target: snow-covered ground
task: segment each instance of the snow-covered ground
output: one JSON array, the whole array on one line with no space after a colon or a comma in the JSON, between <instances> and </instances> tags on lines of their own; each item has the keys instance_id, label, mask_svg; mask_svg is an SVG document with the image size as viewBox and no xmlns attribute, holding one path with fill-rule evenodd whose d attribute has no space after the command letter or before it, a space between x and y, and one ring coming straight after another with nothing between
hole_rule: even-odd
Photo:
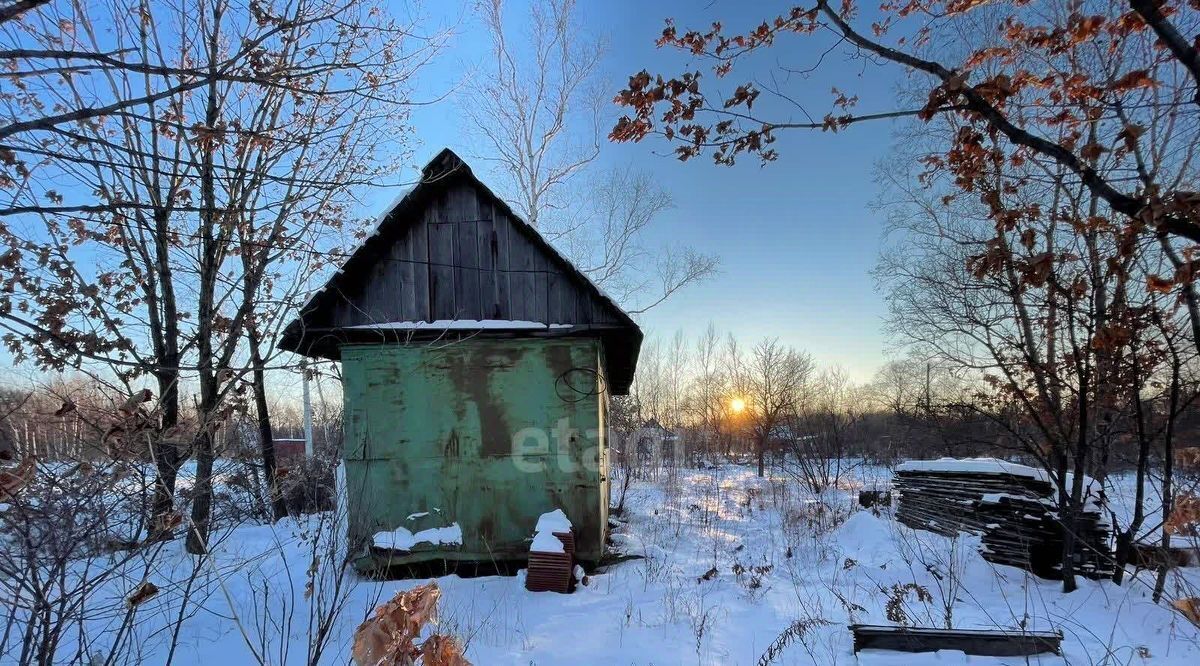
<instances>
[{"instance_id":1,"label":"snow-covered ground","mask_svg":"<svg viewBox=\"0 0 1200 666\"><path fill-rule=\"evenodd\" d=\"M1150 601L1151 574L1143 573L1123 585L1082 580L1078 591L1064 596L1059 584L981 560L974 537L950 539L902 527L888 516L856 507L857 489L887 486L887 470L860 467L838 488L814 498L790 479L758 479L750 467L729 466L703 470L680 470L633 483L613 538L615 550L636 558L608 566L571 595L525 592L522 577L439 578L443 593L440 630L466 642L468 659L477 664L752 664L771 652L777 664L1019 664L1200 664L1200 632L1179 615ZM114 578L101 596L116 606L144 576L162 591L138 608L130 633L128 663L164 664L176 624L179 638L172 659L175 664L305 663L314 630L310 621L313 608L334 609L323 663L345 663L354 629L377 604L424 581L369 581L327 564L337 559L328 546L340 529L329 514L228 530L211 558L193 578L193 559L172 542L149 570ZM923 654L852 653L848 622L944 626L948 622L957 628L996 627L1062 630L1065 657L1030 659L966 657L960 653ZM123 620L119 613L89 620L94 652L102 650ZM181 598L192 597L180 623Z\"/></svg>"}]
</instances>

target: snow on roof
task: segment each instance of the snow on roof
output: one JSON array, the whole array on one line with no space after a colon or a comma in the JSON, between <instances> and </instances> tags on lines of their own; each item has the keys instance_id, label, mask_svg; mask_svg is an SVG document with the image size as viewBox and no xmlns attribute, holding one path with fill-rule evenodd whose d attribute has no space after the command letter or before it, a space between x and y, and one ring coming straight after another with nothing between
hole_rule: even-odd
<instances>
[{"instance_id":1,"label":"snow on roof","mask_svg":"<svg viewBox=\"0 0 1200 666\"><path fill-rule=\"evenodd\" d=\"M403 186L397 189L397 194L386 208L375 219L375 225L376 229L387 217L407 196L413 192L417 183L416 182Z\"/></svg>"},{"instance_id":2,"label":"snow on roof","mask_svg":"<svg viewBox=\"0 0 1200 666\"><path fill-rule=\"evenodd\" d=\"M523 320L482 320L463 319L459 320L411 321L386 322L351 326L346 328L353 329L386 330L477 330L492 329L503 330L558 329L571 328L573 324L547 323Z\"/></svg>"},{"instance_id":3,"label":"snow on roof","mask_svg":"<svg viewBox=\"0 0 1200 666\"><path fill-rule=\"evenodd\" d=\"M572 529L572 523L560 508L540 515L535 528L535 535L530 548L531 552L552 553L561 553L565 552L563 544L554 533L567 533Z\"/></svg>"},{"instance_id":4,"label":"snow on roof","mask_svg":"<svg viewBox=\"0 0 1200 666\"><path fill-rule=\"evenodd\" d=\"M390 215L415 188L415 183L399 188L397 195L383 211L376 216L372 225L372 232L361 239L347 254L352 255L358 252L370 239L379 235L381 227ZM337 272L341 272L340 268Z\"/></svg>"},{"instance_id":5,"label":"snow on roof","mask_svg":"<svg viewBox=\"0 0 1200 666\"><path fill-rule=\"evenodd\" d=\"M907 461L895 467L897 472L925 472L999 474L1006 474L1040 480L1046 482L1053 483L1051 477L1045 470L994 458L967 458L963 459L945 457L935 460L917 460ZM1083 478L1084 504L1087 509L1099 512L1101 508L1101 499L1102 486L1086 474ZM986 503L996 503L1002 494L991 494L981 498ZM1074 474L1068 471L1063 484L1069 489L1073 484ZM1101 513L1099 521L1107 525L1108 519ZM1044 502L1050 506L1050 500Z\"/></svg>"},{"instance_id":6,"label":"snow on roof","mask_svg":"<svg viewBox=\"0 0 1200 666\"><path fill-rule=\"evenodd\" d=\"M1044 471L1031 467L994 458L970 458L964 459L945 457L935 460L917 460L907 461L897 466L895 471L928 472L960 472L1006 474L1038 479L1047 479L1048 477Z\"/></svg>"},{"instance_id":7,"label":"snow on roof","mask_svg":"<svg viewBox=\"0 0 1200 666\"><path fill-rule=\"evenodd\" d=\"M933 472L958 472L1005 474L1020 476L1047 481L1051 481L1050 475L1042 469L994 458L956 458L944 457L934 460L912 460L902 463L896 467L896 471ZM1090 477L1084 476L1085 488L1091 486L1096 482ZM1066 479L1068 487L1073 477L1073 473L1067 472Z\"/></svg>"},{"instance_id":8,"label":"snow on roof","mask_svg":"<svg viewBox=\"0 0 1200 666\"><path fill-rule=\"evenodd\" d=\"M355 255L372 239L380 234L380 228L390 215L404 200L415 189L416 183L398 188L398 193L387 207L374 219L371 232L360 239L354 246L347 251L341 253L348 257ZM329 280L327 280L322 286L311 294L306 304L301 310L307 310L317 296L326 290ZM339 267L333 274L333 276L343 273L343 268Z\"/></svg>"},{"instance_id":9,"label":"snow on roof","mask_svg":"<svg viewBox=\"0 0 1200 666\"><path fill-rule=\"evenodd\" d=\"M1018 496L1008 493L986 493L981 498L980 502L991 504L998 504L1007 499L1027 499L1026 497Z\"/></svg>"},{"instance_id":10,"label":"snow on roof","mask_svg":"<svg viewBox=\"0 0 1200 666\"><path fill-rule=\"evenodd\" d=\"M413 533L404 527L398 527L394 530L378 532L373 535L373 543L375 547L409 551L418 544L427 543L433 545L462 545L462 530L456 522L448 526L426 529Z\"/></svg>"},{"instance_id":11,"label":"snow on roof","mask_svg":"<svg viewBox=\"0 0 1200 666\"><path fill-rule=\"evenodd\" d=\"M531 552L552 553L561 553L565 552L563 544L552 532L546 531L541 531L536 534L530 548Z\"/></svg>"},{"instance_id":12,"label":"snow on roof","mask_svg":"<svg viewBox=\"0 0 1200 666\"><path fill-rule=\"evenodd\" d=\"M564 512L560 508L540 515L534 531L539 533L546 532L569 532L573 525Z\"/></svg>"}]
</instances>

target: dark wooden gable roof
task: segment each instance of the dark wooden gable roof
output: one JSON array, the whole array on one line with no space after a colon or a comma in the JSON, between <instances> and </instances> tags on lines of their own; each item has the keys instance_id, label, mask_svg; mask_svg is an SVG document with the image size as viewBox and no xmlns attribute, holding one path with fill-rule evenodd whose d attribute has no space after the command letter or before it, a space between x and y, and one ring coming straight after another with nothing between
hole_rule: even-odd
<instances>
[{"instance_id":1,"label":"dark wooden gable roof","mask_svg":"<svg viewBox=\"0 0 1200 666\"><path fill-rule=\"evenodd\" d=\"M373 234L365 240L321 290L314 294L284 331L280 347L305 355L337 359L343 344L361 342L411 342L462 334L494 336L593 336L603 340L609 388L617 394L628 392L643 334L628 315L479 180L457 155L446 148L423 169L421 180L384 215ZM418 322L439 322L438 326L418 326ZM475 328L472 321L489 320Z\"/></svg>"}]
</instances>

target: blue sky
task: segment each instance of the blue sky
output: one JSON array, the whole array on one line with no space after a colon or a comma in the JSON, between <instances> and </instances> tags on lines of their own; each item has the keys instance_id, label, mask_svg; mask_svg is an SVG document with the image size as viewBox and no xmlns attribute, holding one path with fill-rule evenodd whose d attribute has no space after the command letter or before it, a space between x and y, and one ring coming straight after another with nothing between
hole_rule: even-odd
<instances>
[{"instance_id":1,"label":"blue sky","mask_svg":"<svg viewBox=\"0 0 1200 666\"><path fill-rule=\"evenodd\" d=\"M855 381L867 381L884 360L887 343L881 330L886 309L871 272L883 241L884 215L870 207L879 189L872 177L878 161L888 153L894 127L885 122L852 127L838 134L799 131L779 136L780 160L763 167L754 158L743 158L735 167L717 167L706 156L683 164L670 155L670 145L656 139L629 145L604 144L595 170L631 166L652 172L677 204L658 221L646 240L651 247L682 242L721 259L721 273L709 282L688 289L638 319L650 336L666 339L680 329L693 338L711 322L748 344L768 335L811 353L820 364L842 366ZM609 45L599 73L613 95L632 74L644 68L672 75L697 66L708 72L707 63L690 63L687 55L654 47L666 17L674 17L681 28L704 28L718 18L731 30L743 31L787 8L787 4L744 3L733 0L579 0L588 31L603 36ZM422 8L427 32L450 26L455 34L443 55L419 74L417 97L427 99L444 95L481 66L489 46L473 0L427 0ZM787 87L817 118L829 111L831 85L861 95L860 112L891 110L897 86L896 74L835 53L826 56L820 72ZM453 95L439 103L415 108L412 118L412 170L447 146L470 159L481 149L460 109L465 99ZM807 68L827 48L828 42L798 37L782 39L764 56L767 60ZM397 196L393 187L361 191L362 215L375 217ZM520 23L528 13L524 0L507 0L509 18ZM736 71L720 85L726 90L761 68ZM620 108L606 104L607 128L620 114ZM403 0L394 0L397 15L413 8ZM474 165L484 179L494 181L477 158ZM0 349L0 366L11 365L11 357Z\"/></svg>"},{"instance_id":2,"label":"blue sky","mask_svg":"<svg viewBox=\"0 0 1200 666\"><path fill-rule=\"evenodd\" d=\"M680 328L693 337L710 322L748 342L770 335L811 353L820 363L841 365L855 380L867 381L882 362L887 345L881 331L886 306L871 274L883 239L883 214L870 206L879 189L872 176L878 161L887 154L894 127L885 122L851 127L837 134L797 131L779 138L780 160L763 167L754 158L745 158L733 167L717 167L704 157L682 164L670 155L667 143L650 139L640 144L603 146L598 167L633 165L653 172L675 199L676 207L663 216L649 239L652 243L685 241L699 250L721 256L722 270L717 278L680 294L641 318L649 334L667 338ZM615 93L628 76L643 68L674 74L689 64L686 57L654 46L665 17L674 17L680 27L706 27L717 18L730 30L750 28L788 5L704 0L658 2L615 0L580 3L588 26L607 38L608 48L601 72ZM829 112L832 84L861 95L860 111L889 110L896 86L895 74L836 53L826 56L820 74L789 85L815 117ZM435 21L457 24L453 41L444 56L422 76L421 88L429 94L452 86L482 61L487 48L486 36L469 2L425 7ZM451 100L414 112L415 160L421 164L446 145L468 157L479 152L459 108L460 100ZM780 40L766 57L802 67L811 64L828 43L797 37ZM368 206L384 207L392 195L378 191L364 199ZM519 22L524 14L523 2L509 1L508 16ZM742 78L736 69L724 86ZM608 111L615 120L620 111L613 105Z\"/></svg>"}]
</instances>

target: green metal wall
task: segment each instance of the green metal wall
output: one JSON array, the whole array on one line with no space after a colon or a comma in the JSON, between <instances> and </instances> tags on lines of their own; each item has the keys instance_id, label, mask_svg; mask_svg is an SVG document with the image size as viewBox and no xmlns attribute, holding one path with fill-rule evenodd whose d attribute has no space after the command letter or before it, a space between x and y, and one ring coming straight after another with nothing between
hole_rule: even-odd
<instances>
[{"instance_id":1,"label":"green metal wall","mask_svg":"<svg viewBox=\"0 0 1200 666\"><path fill-rule=\"evenodd\" d=\"M487 561L525 558L537 516L558 507L564 510L577 528L577 560L596 562L602 554L608 507L607 459L602 420L608 397L602 394L600 346L595 339L477 339L405 345L353 345L342 350L346 430L345 455L351 543L369 543L372 533L402 526L412 531L458 522L463 532L463 546L452 550L419 548L393 564L439 558ZM383 563L377 553L357 560L360 569L371 569ZM513 436L523 432L519 449L514 451ZM408 520L409 515L424 512L431 515Z\"/></svg>"}]
</instances>

